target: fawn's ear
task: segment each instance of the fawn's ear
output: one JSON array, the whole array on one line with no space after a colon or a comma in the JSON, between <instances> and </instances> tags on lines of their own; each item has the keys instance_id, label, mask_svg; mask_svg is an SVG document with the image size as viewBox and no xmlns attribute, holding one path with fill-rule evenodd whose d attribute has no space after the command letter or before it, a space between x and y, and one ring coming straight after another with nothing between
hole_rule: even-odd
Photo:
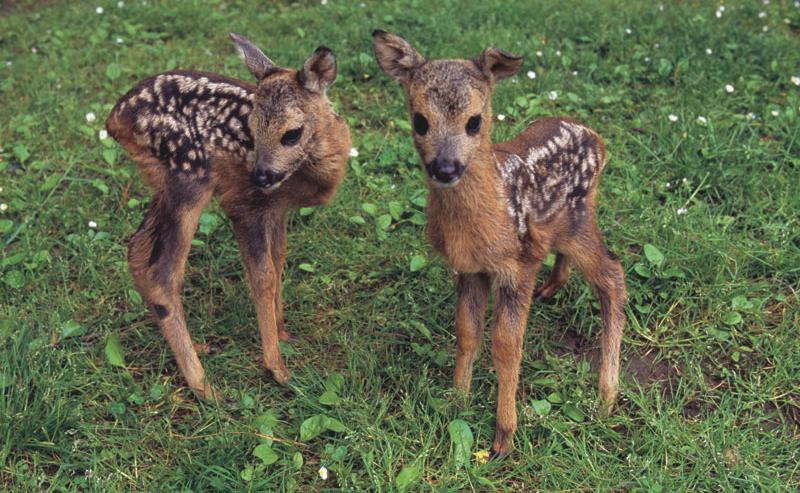
<instances>
[{"instance_id":1,"label":"fawn's ear","mask_svg":"<svg viewBox=\"0 0 800 493\"><path fill-rule=\"evenodd\" d=\"M489 47L483 51L475 61L478 66L491 81L498 81L513 75L519 71L523 62L523 57L514 55L494 47Z\"/></svg>"},{"instance_id":2,"label":"fawn's ear","mask_svg":"<svg viewBox=\"0 0 800 493\"><path fill-rule=\"evenodd\" d=\"M247 39L242 36L235 33L229 33L230 38L234 41L240 57L244 62L253 76L259 81L271 72L278 68L263 52Z\"/></svg>"},{"instance_id":3,"label":"fawn's ear","mask_svg":"<svg viewBox=\"0 0 800 493\"><path fill-rule=\"evenodd\" d=\"M325 93L327 87L331 85L336 78L337 72L337 67L335 55L330 49L324 46L319 46L305 62L303 67L298 73L298 81L307 89L314 92Z\"/></svg>"},{"instance_id":4,"label":"fawn's ear","mask_svg":"<svg viewBox=\"0 0 800 493\"><path fill-rule=\"evenodd\" d=\"M425 62L425 58L420 55L407 41L400 37L382 30L375 30L372 32L375 56L379 65L383 71L395 79L402 83L407 83L415 69Z\"/></svg>"}]
</instances>

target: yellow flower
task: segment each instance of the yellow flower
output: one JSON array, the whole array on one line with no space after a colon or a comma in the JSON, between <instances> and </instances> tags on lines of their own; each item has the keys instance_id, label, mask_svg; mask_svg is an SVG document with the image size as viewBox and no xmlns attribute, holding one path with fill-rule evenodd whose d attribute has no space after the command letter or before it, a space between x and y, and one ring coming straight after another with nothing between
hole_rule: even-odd
<instances>
[{"instance_id":1,"label":"yellow flower","mask_svg":"<svg viewBox=\"0 0 800 493\"><path fill-rule=\"evenodd\" d=\"M480 450L473 453L473 456L476 462L481 465L486 464L488 461L490 456L490 452L487 450Z\"/></svg>"}]
</instances>

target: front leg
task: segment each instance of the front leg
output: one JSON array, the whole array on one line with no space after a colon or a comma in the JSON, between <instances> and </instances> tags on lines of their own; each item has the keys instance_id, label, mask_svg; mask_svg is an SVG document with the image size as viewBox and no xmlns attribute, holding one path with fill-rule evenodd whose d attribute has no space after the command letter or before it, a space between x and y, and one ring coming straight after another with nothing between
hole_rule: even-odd
<instances>
[{"instance_id":1,"label":"front leg","mask_svg":"<svg viewBox=\"0 0 800 493\"><path fill-rule=\"evenodd\" d=\"M282 303L282 280L284 272L286 252L286 217L285 215L276 221L270 235L271 239L270 241L272 258L276 273L274 302L275 318L278 331L279 339L283 341L290 341L296 339L286 330L285 325Z\"/></svg>"},{"instance_id":2,"label":"front leg","mask_svg":"<svg viewBox=\"0 0 800 493\"><path fill-rule=\"evenodd\" d=\"M492 347L494 363L498 378L497 417L495 438L492 448L492 455L497 458L507 455L513 447L513 438L517 425L517 415L515 398L519 377L523 343L529 307L537 273L541 265L538 261L535 265L519 269L513 280L497 278L494 322L492 329Z\"/></svg>"},{"instance_id":3,"label":"front leg","mask_svg":"<svg viewBox=\"0 0 800 493\"><path fill-rule=\"evenodd\" d=\"M456 288L457 300L455 323L457 350L454 380L453 386L468 396L470 389L473 364L483 338L484 320L489 294L489 277L485 274L462 274L458 276Z\"/></svg>"},{"instance_id":4,"label":"front leg","mask_svg":"<svg viewBox=\"0 0 800 493\"><path fill-rule=\"evenodd\" d=\"M251 210L244 214L230 214L245 266L251 292L255 305L263 353L263 363L266 369L270 370L278 383L287 383L291 378L291 374L284 364L279 347L279 334L275 308L276 290L279 282L277 269L274 263L271 248L269 231L275 223L275 218L265 214L260 210Z\"/></svg>"}]
</instances>

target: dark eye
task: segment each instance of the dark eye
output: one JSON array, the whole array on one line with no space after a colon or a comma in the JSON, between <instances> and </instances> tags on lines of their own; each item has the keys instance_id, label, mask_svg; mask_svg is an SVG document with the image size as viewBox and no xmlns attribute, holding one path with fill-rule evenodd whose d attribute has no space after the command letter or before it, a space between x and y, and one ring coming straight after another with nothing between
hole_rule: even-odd
<instances>
[{"instance_id":1,"label":"dark eye","mask_svg":"<svg viewBox=\"0 0 800 493\"><path fill-rule=\"evenodd\" d=\"M419 135L423 136L427 133L429 126L427 119L419 113L415 113L413 117L413 127L415 132Z\"/></svg>"},{"instance_id":2,"label":"dark eye","mask_svg":"<svg viewBox=\"0 0 800 493\"><path fill-rule=\"evenodd\" d=\"M285 146L291 146L297 144L300 139L303 131L303 126L287 131L281 138L281 144Z\"/></svg>"},{"instance_id":3,"label":"dark eye","mask_svg":"<svg viewBox=\"0 0 800 493\"><path fill-rule=\"evenodd\" d=\"M465 128L468 135L473 136L479 132L481 123L481 115L476 115L469 118Z\"/></svg>"}]
</instances>

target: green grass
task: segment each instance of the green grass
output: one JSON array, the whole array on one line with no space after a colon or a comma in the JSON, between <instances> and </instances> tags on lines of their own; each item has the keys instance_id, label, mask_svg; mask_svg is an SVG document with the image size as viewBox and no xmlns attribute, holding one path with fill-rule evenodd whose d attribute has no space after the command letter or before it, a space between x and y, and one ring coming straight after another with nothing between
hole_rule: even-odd
<instances>
[{"instance_id":1,"label":"green grass","mask_svg":"<svg viewBox=\"0 0 800 493\"><path fill-rule=\"evenodd\" d=\"M0 202L7 205L0 217L0 488L12 491L210 491L396 491L400 471L413 491L796 491L800 485L800 309L800 88L790 78L800 75L800 10L791 1L731 1L719 19L713 2L651 2L441 1L286 3L234 2L111 1L0 6ZM402 34L430 57L469 56L492 44L527 56L522 73L497 87L495 138L508 138L538 116L567 115L583 120L605 137L610 157L602 185L599 220L625 267L631 300L623 357L623 391L616 414L604 420L595 414L598 307L588 286L576 276L552 301L531 310L518 399L521 419L514 453L506 460L484 464L460 454L447 429L465 423L475 439L468 452L486 451L493 436L496 381L486 350L476 367L473 395L465 405L450 390L454 354L452 273L442 260L432 256L424 235L424 182L410 139L402 92L374 63L369 32L376 26ZM149 195L132 161L111 141L96 136L116 99L144 76L180 66L248 77L226 34L244 32L280 64L297 67L321 43L336 51L341 72L329 96L350 123L358 154L333 204L291 217L285 296L287 325L301 340L283 350L297 381L291 390L275 384L262 370L255 318L230 226L215 204L208 210L190 257L184 298L192 335L222 348L203 362L212 380L231 401L218 407L197 402L186 390L168 349L132 286L125 262L126 241L143 216ZM318 414L340 421L344 430L301 437L301 423ZM125 367L113 365L114 335L118 336ZM411 257L426 257L426 266L411 272ZM377 217L396 213L384 230ZM323 464L331 473L325 482L316 473Z\"/></svg>"}]
</instances>

